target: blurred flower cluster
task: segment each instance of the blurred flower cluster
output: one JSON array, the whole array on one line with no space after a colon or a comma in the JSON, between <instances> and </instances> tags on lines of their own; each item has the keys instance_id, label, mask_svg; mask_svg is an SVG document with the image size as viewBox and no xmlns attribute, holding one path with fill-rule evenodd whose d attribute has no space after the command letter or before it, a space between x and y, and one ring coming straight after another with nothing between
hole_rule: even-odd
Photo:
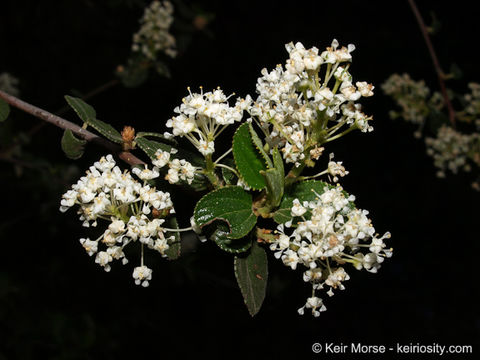
<instances>
[{"instance_id":1,"label":"blurred flower cluster","mask_svg":"<svg viewBox=\"0 0 480 360\"><path fill-rule=\"evenodd\" d=\"M473 173L472 187L480 191L480 84L474 82L467 84L471 92L464 94L457 94L449 90L450 97L455 99L455 124L448 121L443 96L438 92L433 92L428 88L423 80L415 81L407 74L392 74L382 85L382 89L385 93L393 98L400 110L390 112L391 119L399 118L418 126L413 135L417 138L424 136L427 154L433 158L438 177L445 177L447 172L457 174L461 171Z\"/></svg>"}]
</instances>

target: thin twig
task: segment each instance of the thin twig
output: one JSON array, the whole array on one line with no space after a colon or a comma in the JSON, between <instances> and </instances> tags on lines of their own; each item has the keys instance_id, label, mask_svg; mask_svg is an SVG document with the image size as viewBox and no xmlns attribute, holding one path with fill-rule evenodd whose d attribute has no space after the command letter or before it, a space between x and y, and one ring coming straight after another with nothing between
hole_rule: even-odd
<instances>
[{"instance_id":1,"label":"thin twig","mask_svg":"<svg viewBox=\"0 0 480 360\"><path fill-rule=\"evenodd\" d=\"M144 164L144 162L129 152L122 151L120 146L109 141L67 120L46 111L33 105L23 101L16 97L8 94L0 90L0 97L12 106L17 108L34 116L65 130L70 130L75 134L86 141L96 143L117 154L120 159L133 166L133 165Z\"/></svg>"},{"instance_id":2,"label":"thin twig","mask_svg":"<svg viewBox=\"0 0 480 360\"><path fill-rule=\"evenodd\" d=\"M427 46L429 52L432 59L435 70L436 71L441 92L443 98L448 111L449 119L453 127L455 127L455 112L449 97L447 91L444 79L445 79L445 73L443 72L429 36L427 28L419 11L414 0L408 0L410 6L415 16L422 33Z\"/></svg>"},{"instance_id":3,"label":"thin twig","mask_svg":"<svg viewBox=\"0 0 480 360\"><path fill-rule=\"evenodd\" d=\"M91 98L106 91L107 90L121 83L118 79L114 79L112 80L99 86L81 97L82 100L86 101ZM73 109L68 105L63 107L56 112L57 115L62 115Z\"/></svg>"}]
</instances>

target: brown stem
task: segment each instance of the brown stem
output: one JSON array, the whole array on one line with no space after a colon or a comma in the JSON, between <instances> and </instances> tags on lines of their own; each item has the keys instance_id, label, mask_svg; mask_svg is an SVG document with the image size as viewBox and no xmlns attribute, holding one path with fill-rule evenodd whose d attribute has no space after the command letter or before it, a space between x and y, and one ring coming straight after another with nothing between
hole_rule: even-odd
<instances>
[{"instance_id":1,"label":"brown stem","mask_svg":"<svg viewBox=\"0 0 480 360\"><path fill-rule=\"evenodd\" d=\"M427 46L429 52L432 59L435 70L437 74L439 84L444 101L448 111L449 119L453 127L455 127L455 112L447 92L446 86L444 81L445 77L445 73L443 72L429 36L427 28L419 11L414 0L408 0L410 6L415 16L422 33Z\"/></svg>"},{"instance_id":2,"label":"brown stem","mask_svg":"<svg viewBox=\"0 0 480 360\"><path fill-rule=\"evenodd\" d=\"M120 146L109 141L67 120L46 111L31 104L25 102L17 98L2 91L0 91L0 97L12 106L17 108L34 116L65 130L70 130L75 134L84 140L98 144L117 154L120 159L131 165L145 164L144 162L128 152L122 151Z\"/></svg>"}]
</instances>

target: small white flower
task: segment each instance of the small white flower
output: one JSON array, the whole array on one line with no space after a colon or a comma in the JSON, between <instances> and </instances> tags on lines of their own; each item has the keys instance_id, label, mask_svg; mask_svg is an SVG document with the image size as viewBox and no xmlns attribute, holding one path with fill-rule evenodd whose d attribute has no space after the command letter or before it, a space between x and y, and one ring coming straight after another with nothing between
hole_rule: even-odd
<instances>
[{"instance_id":1,"label":"small white flower","mask_svg":"<svg viewBox=\"0 0 480 360\"><path fill-rule=\"evenodd\" d=\"M163 151L160 149L158 149L155 154L155 157L156 159L152 161L152 164L157 167L160 168L161 168L168 164L170 159L171 153L172 152Z\"/></svg>"},{"instance_id":2,"label":"small white flower","mask_svg":"<svg viewBox=\"0 0 480 360\"><path fill-rule=\"evenodd\" d=\"M152 278L152 270L149 268L145 266L138 266L140 267L135 267L133 273L133 277L135 280L135 284L138 285L142 285L143 287L147 287L149 286L149 282Z\"/></svg>"},{"instance_id":3,"label":"small white flower","mask_svg":"<svg viewBox=\"0 0 480 360\"><path fill-rule=\"evenodd\" d=\"M62 197L60 209L61 213L66 211L75 204L78 194L78 192L74 190L69 190L64 194L63 193Z\"/></svg>"},{"instance_id":4,"label":"small white flower","mask_svg":"<svg viewBox=\"0 0 480 360\"><path fill-rule=\"evenodd\" d=\"M285 265L289 266L294 270L296 269L299 259L298 254L294 251L290 249L286 249L288 250L284 251L282 256L281 257L282 260Z\"/></svg>"},{"instance_id":5,"label":"small white flower","mask_svg":"<svg viewBox=\"0 0 480 360\"><path fill-rule=\"evenodd\" d=\"M97 263L104 268L105 271L108 272L112 269L111 268L109 264L113 259L112 256L105 251L101 251L97 253L97 255L95 261Z\"/></svg>"},{"instance_id":6,"label":"small white flower","mask_svg":"<svg viewBox=\"0 0 480 360\"><path fill-rule=\"evenodd\" d=\"M117 234L123 233L125 229L125 224L123 220L119 219L113 218L111 223L109 224L108 228L112 233Z\"/></svg>"},{"instance_id":7,"label":"small white flower","mask_svg":"<svg viewBox=\"0 0 480 360\"><path fill-rule=\"evenodd\" d=\"M151 180L157 178L159 175L158 168L154 167L151 170L146 167L143 169L141 169L137 167L136 167L132 169L133 173L143 180Z\"/></svg>"},{"instance_id":8,"label":"small white flower","mask_svg":"<svg viewBox=\"0 0 480 360\"><path fill-rule=\"evenodd\" d=\"M93 241L88 238L81 238L80 241L81 244L87 252L90 257L98 251L98 243L97 241Z\"/></svg>"},{"instance_id":9,"label":"small white flower","mask_svg":"<svg viewBox=\"0 0 480 360\"><path fill-rule=\"evenodd\" d=\"M326 307L323 304L323 302L321 298L315 297L308 297L306 303L302 308L298 309L298 313L301 315L305 314L304 313L304 309L312 309L312 314L316 317L320 316L320 312L326 311Z\"/></svg>"},{"instance_id":10,"label":"small white flower","mask_svg":"<svg viewBox=\"0 0 480 360\"><path fill-rule=\"evenodd\" d=\"M303 206L302 205L298 199L294 199L293 201L293 205L291 209L291 215L295 217L295 216L299 216L298 217L303 215L306 213L307 209Z\"/></svg>"},{"instance_id":11,"label":"small white flower","mask_svg":"<svg viewBox=\"0 0 480 360\"><path fill-rule=\"evenodd\" d=\"M369 97L374 95L373 91L374 87L372 84L368 84L367 82L356 82L356 87L363 97Z\"/></svg>"}]
</instances>

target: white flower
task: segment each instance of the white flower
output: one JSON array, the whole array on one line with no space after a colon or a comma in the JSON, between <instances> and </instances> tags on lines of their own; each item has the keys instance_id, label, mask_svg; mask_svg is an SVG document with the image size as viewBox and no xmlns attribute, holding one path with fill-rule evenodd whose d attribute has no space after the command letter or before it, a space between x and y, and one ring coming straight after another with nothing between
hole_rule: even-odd
<instances>
[{"instance_id":1,"label":"white flower","mask_svg":"<svg viewBox=\"0 0 480 360\"><path fill-rule=\"evenodd\" d=\"M167 121L166 126L172 128L174 136L184 136L192 132L196 127L195 118L192 116L187 116L180 114L179 116L173 117Z\"/></svg>"},{"instance_id":2,"label":"white flower","mask_svg":"<svg viewBox=\"0 0 480 360\"><path fill-rule=\"evenodd\" d=\"M97 253L97 255L95 261L97 263L104 268L105 271L108 272L112 269L111 268L109 264L113 259L112 256L105 251L101 251Z\"/></svg>"},{"instance_id":3,"label":"white flower","mask_svg":"<svg viewBox=\"0 0 480 360\"><path fill-rule=\"evenodd\" d=\"M100 160L94 163L94 165L99 171L104 172L110 170L114 167L115 167L116 163L114 160L112 155L110 154L106 155L108 156L102 156Z\"/></svg>"},{"instance_id":4,"label":"white flower","mask_svg":"<svg viewBox=\"0 0 480 360\"><path fill-rule=\"evenodd\" d=\"M151 180L156 178L160 176L159 175L158 168L154 167L151 170L146 167L143 169L141 169L137 167L136 167L132 169L133 173L143 180Z\"/></svg>"},{"instance_id":5,"label":"white flower","mask_svg":"<svg viewBox=\"0 0 480 360\"><path fill-rule=\"evenodd\" d=\"M71 207L75 204L78 194L78 192L74 190L69 190L64 194L63 193L62 197L60 209L61 212L65 212Z\"/></svg>"},{"instance_id":6,"label":"white flower","mask_svg":"<svg viewBox=\"0 0 480 360\"><path fill-rule=\"evenodd\" d=\"M108 246L112 246L116 244L117 243L117 239L115 235L110 230L106 230L104 233L103 237L102 242Z\"/></svg>"},{"instance_id":7,"label":"white flower","mask_svg":"<svg viewBox=\"0 0 480 360\"><path fill-rule=\"evenodd\" d=\"M343 81L341 87L340 85L340 90L347 100L351 101L355 101L359 99L361 97L361 93L357 90L353 84L348 81Z\"/></svg>"},{"instance_id":8,"label":"white flower","mask_svg":"<svg viewBox=\"0 0 480 360\"><path fill-rule=\"evenodd\" d=\"M342 290L345 288L342 282L350 279L349 275L348 275L342 267L339 267L329 274L325 282L326 284L327 285L334 289L338 288Z\"/></svg>"},{"instance_id":9,"label":"white flower","mask_svg":"<svg viewBox=\"0 0 480 360\"><path fill-rule=\"evenodd\" d=\"M117 234L123 233L125 229L125 225L124 221L120 219L112 218L112 222L109 224L108 228L112 233Z\"/></svg>"},{"instance_id":10,"label":"white flower","mask_svg":"<svg viewBox=\"0 0 480 360\"><path fill-rule=\"evenodd\" d=\"M176 150L172 148L170 152L164 151L160 149L157 150L155 154L156 159L152 161L153 165L159 168L161 168L168 164L170 159L171 154L177 153L176 152Z\"/></svg>"},{"instance_id":11,"label":"white flower","mask_svg":"<svg viewBox=\"0 0 480 360\"><path fill-rule=\"evenodd\" d=\"M336 162L332 161L334 155L332 152L329 156L330 160L328 164L328 173L333 176L333 181L337 183L338 179L337 175L343 177L349 174L349 173L342 164L342 162Z\"/></svg>"},{"instance_id":12,"label":"white flower","mask_svg":"<svg viewBox=\"0 0 480 360\"><path fill-rule=\"evenodd\" d=\"M90 257L98 251L98 243L97 241L93 241L88 238L82 238L81 237L80 242L84 248L87 252Z\"/></svg>"},{"instance_id":13,"label":"white flower","mask_svg":"<svg viewBox=\"0 0 480 360\"><path fill-rule=\"evenodd\" d=\"M363 97L369 97L374 95L373 91L374 87L372 84L368 84L367 82L356 82L356 87Z\"/></svg>"},{"instance_id":14,"label":"white flower","mask_svg":"<svg viewBox=\"0 0 480 360\"><path fill-rule=\"evenodd\" d=\"M302 308L298 309L298 313L301 315L305 314L304 313L304 309L312 309L312 314L316 317L320 316L320 312L326 311L326 307L323 304L323 302L321 298L315 297L308 297L306 303Z\"/></svg>"},{"instance_id":15,"label":"white flower","mask_svg":"<svg viewBox=\"0 0 480 360\"><path fill-rule=\"evenodd\" d=\"M135 279L135 283L136 285L140 285L140 283L143 287L147 287L149 286L149 282L152 278L152 270L149 268L145 266L140 266L135 268L133 272L133 278Z\"/></svg>"},{"instance_id":16,"label":"white flower","mask_svg":"<svg viewBox=\"0 0 480 360\"><path fill-rule=\"evenodd\" d=\"M205 156L209 155L214 153L215 150L214 145L215 145L213 141L206 141L202 139L202 140L199 141L199 144L198 149L201 154Z\"/></svg>"},{"instance_id":17,"label":"white flower","mask_svg":"<svg viewBox=\"0 0 480 360\"><path fill-rule=\"evenodd\" d=\"M122 259L122 264L124 264L124 265L129 262L128 261L125 257L125 255L123 251L123 248L119 246L114 246L107 248L107 252L112 258L117 260Z\"/></svg>"},{"instance_id":18,"label":"white flower","mask_svg":"<svg viewBox=\"0 0 480 360\"><path fill-rule=\"evenodd\" d=\"M153 245L152 248L162 254L162 256L166 256L165 251L169 249L169 245L167 239L163 238L164 239L157 239L155 240Z\"/></svg>"},{"instance_id":19,"label":"white flower","mask_svg":"<svg viewBox=\"0 0 480 360\"><path fill-rule=\"evenodd\" d=\"M286 249L288 250L284 251L282 256L281 257L282 260L285 265L289 266L294 270L296 269L299 259L298 254L294 251L290 249Z\"/></svg>"},{"instance_id":20,"label":"white flower","mask_svg":"<svg viewBox=\"0 0 480 360\"><path fill-rule=\"evenodd\" d=\"M301 216L305 214L307 210L304 206L301 205L299 200L298 199L294 199L293 201L293 205L291 209L291 215L294 216Z\"/></svg>"}]
</instances>

